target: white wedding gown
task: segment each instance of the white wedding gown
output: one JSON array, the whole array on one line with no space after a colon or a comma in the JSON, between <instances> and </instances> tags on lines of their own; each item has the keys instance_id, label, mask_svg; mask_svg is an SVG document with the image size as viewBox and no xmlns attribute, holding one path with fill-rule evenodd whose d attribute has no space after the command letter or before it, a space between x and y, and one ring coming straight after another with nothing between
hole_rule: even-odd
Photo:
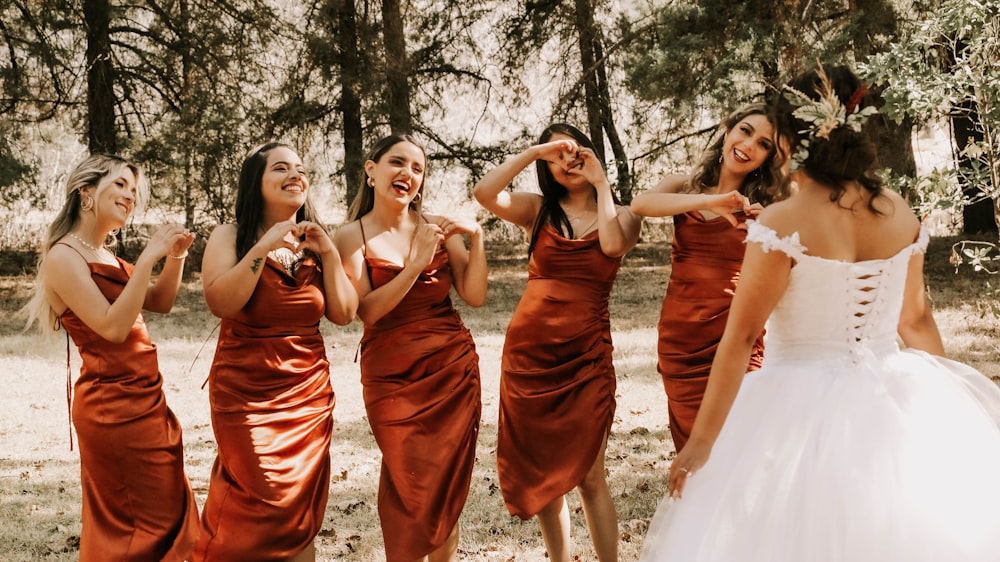
<instances>
[{"instance_id":1,"label":"white wedding gown","mask_svg":"<svg viewBox=\"0 0 1000 562\"><path fill-rule=\"evenodd\" d=\"M927 232L892 258L851 263L809 256L796 235L781 239L770 228L751 221L747 239L769 251L783 251L795 260L786 291L769 319L764 367L747 375L707 464L687 481L682 500L663 499L650 525L641 560L647 562L931 562L1000 561L1000 388L969 366L921 352L898 349L897 330L909 257L927 248Z\"/></svg>"}]
</instances>

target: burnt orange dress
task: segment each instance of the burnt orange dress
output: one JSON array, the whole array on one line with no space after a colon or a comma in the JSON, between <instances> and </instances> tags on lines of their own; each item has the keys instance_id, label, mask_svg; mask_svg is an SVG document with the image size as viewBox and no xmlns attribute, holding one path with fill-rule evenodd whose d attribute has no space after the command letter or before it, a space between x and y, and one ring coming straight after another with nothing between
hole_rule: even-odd
<instances>
[{"instance_id":1,"label":"burnt orange dress","mask_svg":"<svg viewBox=\"0 0 1000 562\"><path fill-rule=\"evenodd\" d=\"M330 384L329 366L319 325L326 309L321 270L311 258L306 258L292 278L278 263L268 257L252 297L239 313L223 320L209 380L212 422L218 448L203 514L203 529L194 560L225 561L280 561L298 554L311 544L323 525L330 478L330 445L335 397Z\"/></svg>"},{"instance_id":2,"label":"burnt orange dress","mask_svg":"<svg viewBox=\"0 0 1000 562\"><path fill-rule=\"evenodd\" d=\"M524 519L532 518L547 504L577 487L594 464L614 418L616 383L608 306L610 293L622 260L608 257L601 250L597 230L579 239L567 239L547 223L541 230L529 263L527 285L507 330L502 356L497 455L499 483L508 511Z\"/></svg>"},{"instance_id":3,"label":"burnt orange dress","mask_svg":"<svg viewBox=\"0 0 1000 562\"><path fill-rule=\"evenodd\" d=\"M481 415L481 396L478 357L471 334L463 324L448 295L453 281L446 250L439 249L430 265L421 274L404 298L392 311L372 325L365 325L360 362L364 401L370 426L382 453L378 506L388 562L419 559L443 545L456 525L469 493ZM364 256L373 288L381 287L397 276L402 269L392 262Z\"/></svg>"},{"instance_id":4,"label":"burnt orange dress","mask_svg":"<svg viewBox=\"0 0 1000 562\"><path fill-rule=\"evenodd\" d=\"M110 342L94 332L68 309L58 319L77 346L82 360L80 376L75 384L72 417L79 441L83 508L80 550L80 561L183 561L192 553L199 534L197 505L184 471L182 433L178 420L166 404L155 346L151 341L142 314L138 315L124 343ZM109 302L115 302L131 276L132 266L118 259L118 266L89 262L92 278Z\"/></svg>"},{"instance_id":5,"label":"burnt orange dress","mask_svg":"<svg viewBox=\"0 0 1000 562\"><path fill-rule=\"evenodd\" d=\"M696 212L674 216L674 237L672 249L672 268L658 326L658 371L661 375L667 396L670 428L676 451L680 451L688 439L705 391L712 362L723 333L742 266L745 249L746 230L734 228L723 216L707 220ZM748 366L748 371L760 368L764 353L763 332L755 343Z\"/></svg>"}]
</instances>

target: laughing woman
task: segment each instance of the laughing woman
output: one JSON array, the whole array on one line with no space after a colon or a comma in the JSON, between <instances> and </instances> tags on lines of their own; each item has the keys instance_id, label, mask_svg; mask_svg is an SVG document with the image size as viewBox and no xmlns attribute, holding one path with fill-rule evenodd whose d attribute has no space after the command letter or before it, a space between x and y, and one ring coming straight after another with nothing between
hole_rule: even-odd
<instances>
[{"instance_id":1,"label":"laughing woman","mask_svg":"<svg viewBox=\"0 0 1000 562\"><path fill-rule=\"evenodd\" d=\"M355 280L360 300L358 314L365 326L360 353L364 400L371 429L383 455L378 500L387 562L439 562L455 560L459 535L458 519L468 496L474 462L481 410L478 356L471 336L449 299L451 285L470 306L481 306L487 294L487 269L481 227L473 221L424 214L421 210L427 159L423 147L408 135L392 135L377 142L365 163L365 178L348 214L352 221L340 229L335 238L349 276Z\"/></svg>"},{"instance_id":2,"label":"laughing woman","mask_svg":"<svg viewBox=\"0 0 1000 562\"><path fill-rule=\"evenodd\" d=\"M156 352L140 311L168 312L172 307L180 285L183 262L194 236L181 226L167 225L157 230L133 266L112 254L106 244L112 233L123 227L137 203L147 195L147 184L137 166L116 156L94 155L81 162L68 176L65 205L49 228L42 252L37 291L27 308L31 324L37 320L43 330L63 328L76 344L83 363L72 401L72 420L79 438L83 506L79 556L82 562L113 560L157 560L182 562L192 553L198 534L197 506L184 471L181 427L165 401ZM157 281L150 286L153 266L166 257Z\"/></svg>"},{"instance_id":3,"label":"laughing woman","mask_svg":"<svg viewBox=\"0 0 1000 562\"><path fill-rule=\"evenodd\" d=\"M773 126L764 105L754 104L739 110L728 117L692 175L670 175L655 187L635 198L631 205L632 212L644 216L672 216L674 229L671 258L672 268L659 322L658 368L668 399L669 426L676 450L680 451L686 443L706 389L709 370L723 332L742 265L745 248L746 220L754 216L767 204L785 197L783 176L777 163ZM761 366L764 349L762 332L756 339L747 369L754 370Z\"/></svg>"},{"instance_id":4,"label":"laughing woman","mask_svg":"<svg viewBox=\"0 0 1000 562\"><path fill-rule=\"evenodd\" d=\"M309 182L300 157L287 145L271 142L254 150L245 158L239 179L236 207L237 223L218 226L207 244L203 264L204 297L211 311L222 319L218 344L209 378L212 421L219 449L203 514L203 530L195 560L224 561L267 560L296 561L315 560L314 540L324 521L330 475L329 450L335 400L319 321L324 317L340 326L352 321L358 301L330 237L317 221L308 198Z\"/></svg>"},{"instance_id":5,"label":"laughing woman","mask_svg":"<svg viewBox=\"0 0 1000 562\"><path fill-rule=\"evenodd\" d=\"M627 207L617 207L613 191L591 141L579 130L567 124L554 124L544 129L539 142L486 174L475 187L475 198L494 215L524 228L530 238L528 283L507 330L502 359L497 458L500 487L509 512L526 520L537 514L550 561L571 561L569 511L563 496L578 487L594 547L600 562L617 561L618 539L617 516L605 475L604 454L614 415L616 386L608 305L610 293L624 254L637 243L641 222ZM535 163L541 194L505 191L506 186L525 168Z\"/></svg>"}]
</instances>

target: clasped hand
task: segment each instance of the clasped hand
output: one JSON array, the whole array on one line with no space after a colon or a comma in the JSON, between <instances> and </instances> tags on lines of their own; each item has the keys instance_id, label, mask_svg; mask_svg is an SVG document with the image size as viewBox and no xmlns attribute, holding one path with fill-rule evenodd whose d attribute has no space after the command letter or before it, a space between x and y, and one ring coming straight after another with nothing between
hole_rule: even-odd
<instances>
[{"instance_id":1,"label":"clasped hand","mask_svg":"<svg viewBox=\"0 0 1000 562\"><path fill-rule=\"evenodd\" d=\"M745 222L740 222L735 215L740 212L745 213L748 218L754 217L763 210L763 206L758 203L751 204L749 199L738 191L732 191L714 196L715 198L706 210L723 217L738 229L746 230L747 226Z\"/></svg>"},{"instance_id":2,"label":"clasped hand","mask_svg":"<svg viewBox=\"0 0 1000 562\"><path fill-rule=\"evenodd\" d=\"M283 221L275 224L261 237L258 243L270 251L282 248L286 248L294 252L308 250L318 255L322 255L335 250L327 229L316 223L308 221L297 222L291 221Z\"/></svg>"},{"instance_id":3,"label":"clasped hand","mask_svg":"<svg viewBox=\"0 0 1000 562\"><path fill-rule=\"evenodd\" d=\"M550 163L561 167L567 175L578 175L584 178L593 186L610 185L607 181L604 169L594 151L571 140L559 140L538 145L540 158Z\"/></svg>"}]
</instances>

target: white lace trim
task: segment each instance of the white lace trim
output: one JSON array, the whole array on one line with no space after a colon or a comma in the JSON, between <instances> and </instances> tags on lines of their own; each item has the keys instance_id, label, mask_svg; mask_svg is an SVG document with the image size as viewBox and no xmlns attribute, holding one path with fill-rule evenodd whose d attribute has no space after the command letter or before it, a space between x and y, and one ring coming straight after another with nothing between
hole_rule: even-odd
<instances>
[{"instance_id":1,"label":"white lace trim","mask_svg":"<svg viewBox=\"0 0 1000 562\"><path fill-rule=\"evenodd\" d=\"M800 243L798 232L795 232L789 236L780 238L774 230L754 220L747 220L748 227L747 242L754 242L760 244L765 253L774 250L779 250L791 257L797 257L804 254L806 248Z\"/></svg>"},{"instance_id":2,"label":"white lace trim","mask_svg":"<svg viewBox=\"0 0 1000 562\"><path fill-rule=\"evenodd\" d=\"M928 229L922 225L921 225L917 241L913 243L914 252L925 254L929 243L930 238L930 234Z\"/></svg>"}]
</instances>

